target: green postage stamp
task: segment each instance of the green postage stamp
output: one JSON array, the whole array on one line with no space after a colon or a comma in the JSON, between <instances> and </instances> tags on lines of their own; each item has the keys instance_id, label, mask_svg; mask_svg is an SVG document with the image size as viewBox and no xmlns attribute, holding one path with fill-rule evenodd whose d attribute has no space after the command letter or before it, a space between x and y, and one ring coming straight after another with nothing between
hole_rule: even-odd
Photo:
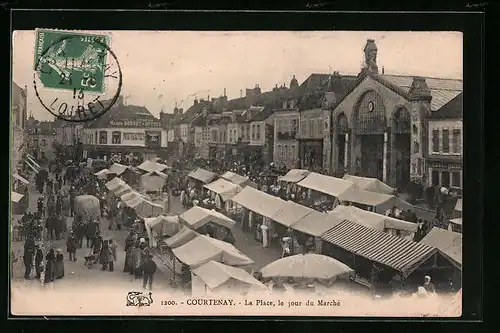
<instances>
[{"instance_id":1,"label":"green postage stamp","mask_svg":"<svg viewBox=\"0 0 500 333\"><path fill-rule=\"evenodd\" d=\"M88 93L103 93L105 89L105 79L108 75L107 60L110 40L109 36L99 34L72 32L56 30L37 29L36 34L34 68L44 88L63 90L82 91Z\"/></svg>"}]
</instances>

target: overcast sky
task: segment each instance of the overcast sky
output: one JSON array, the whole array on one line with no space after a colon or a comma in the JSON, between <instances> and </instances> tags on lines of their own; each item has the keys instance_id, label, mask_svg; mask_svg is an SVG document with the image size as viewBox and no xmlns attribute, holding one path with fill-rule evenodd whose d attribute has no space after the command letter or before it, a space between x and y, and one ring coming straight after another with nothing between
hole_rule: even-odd
<instances>
[{"instance_id":1,"label":"overcast sky","mask_svg":"<svg viewBox=\"0 0 500 333\"><path fill-rule=\"evenodd\" d=\"M380 71L383 66L386 74L394 74L452 78L462 78L462 34L453 32L239 32L107 31L111 38L111 47L120 62L123 74L123 94L126 104L146 106L151 113L158 116L160 111L172 112L176 102L186 110L195 98L219 97L225 89L229 99L240 97L240 91L259 84L263 92L284 83L288 86L294 73L300 84L312 73L327 73L338 70L341 74L358 74L364 57L363 49L368 38L375 39L378 49L377 63ZM54 118L39 103L34 95L32 84L35 31L15 31L13 39L13 80L20 86L28 86L28 106L36 119L50 120Z\"/></svg>"}]
</instances>

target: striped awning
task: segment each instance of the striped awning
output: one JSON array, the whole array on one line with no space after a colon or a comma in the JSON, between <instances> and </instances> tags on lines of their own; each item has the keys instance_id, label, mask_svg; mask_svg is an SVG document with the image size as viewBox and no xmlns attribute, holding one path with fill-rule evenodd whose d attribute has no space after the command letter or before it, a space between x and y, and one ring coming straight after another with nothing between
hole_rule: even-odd
<instances>
[{"instance_id":1,"label":"striped awning","mask_svg":"<svg viewBox=\"0 0 500 333\"><path fill-rule=\"evenodd\" d=\"M406 277L420 265L438 251L436 248L420 243L388 234L378 230L372 229L350 221L345 220L328 231L321 236L322 240L328 243L339 247L347 251L372 261L392 268L400 272Z\"/></svg>"}]
</instances>

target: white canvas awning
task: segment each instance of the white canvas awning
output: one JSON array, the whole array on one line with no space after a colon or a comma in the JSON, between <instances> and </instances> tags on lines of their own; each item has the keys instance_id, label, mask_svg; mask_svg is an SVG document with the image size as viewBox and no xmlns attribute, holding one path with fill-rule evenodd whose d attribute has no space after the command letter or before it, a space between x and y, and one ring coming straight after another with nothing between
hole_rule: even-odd
<instances>
[{"instance_id":1,"label":"white canvas awning","mask_svg":"<svg viewBox=\"0 0 500 333\"><path fill-rule=\"evenodd\" d=\"M417 232L418 224L390 217L385 215L367 211L353 206L346 206L340 205L328 213L330 215L335 216L338 221L346 220L380 231L386 231L386 229L391 229L404 231L412 233Z\"/></svg>"},{"instance_id":2,"label":"white canvas awning","mask_svg":"<svg viewBox=\"0 0 500 333\"><path fill-rule=\"evenodd\" d=\"M372 178L356 176L346 174L342 179L353 182L358 188L372 192L390 195L394 194L395 189L376 178Z\"/></svg>"},{"instance_id":3,"label":"white canvas awning","mask_svg":"<svg viewBox=\"0 0 500 333\"><path fill-rule=\"evenodd\" d=\"M11 192L11 201L17 203L25 196L16 192L12 191Z\"/></svg>"},{"instance_id":4,"label":"white canvas awning","mask_svg":"<svg viewBox=\"0 0 500 333\"><path fill-rule=\"evenodd\" d=\"M315 210L305 206L296 203L292 201L287 201L285 205L282 205L276 214L272 218L272 220L279 223L284 226L289 227L307 215L315 211Z\"/></svg>"},{"instance_id":5,"label":"white canvas awning","mask_svg":"<svg viewBox=\"0 0 500 333\"><path fill-rule=\"evenodd\" d=\"M413 208L412 205L404 201L393 195L390 195L373 192L357 188L358 187L353 187L338 196L339 201L356 203L368 206L374 207L376 212L383 213L392 208L395 207L401 210L408 210Z\"/></svg>"},{"instance_id":6,"label":"white canvas awning","mask_svg":"<svg viewBox=\"0 0 500 333\"><path fill-rule=\"evenodd\" d=\"M167 169L169 167L166 165L153 161L149 160L142 163L142 164L138 166L138 169L142 170L146 172L151 172L156 171L161 172Z\"/></svg>"},{"instance_id":7,"label":"white canvas awning","mask_svg":"<svg viewBox=\"0 0 500 333\"><path fill-rule=\"evenodd\" d=\"M242 187L236 184L222 178L219 179L209 184L204 185L205 188L219 195L222 199L224 201L231 198L242 190Z\"/></svg>"},{"instance_id":8,"label":"white canvas awning","mask_svg":"<svg viewBox=\"0 0 500 333\"><path fill-rule=\"evenodd\" d=\"M15 179L20 181L26 185L30 184L28 183L30 182L23 177L16 173L14 173L13 176Z\"/></svg>"},{"instance_id":9,"label":"white canvas awning","mask_svg":"<svg viewBox=\"0 0 500 333\"><path fill-rule=\"evenodd\" d=\"M214 173L210 171L201 168L197 168L189 173L188 176L189 177L196 180L203 182L201 183L207 184L211 182L215 179L217 175Z\"/></svg>"},{"instance_id":10,"label":"white canvas awning","mask_svg":"<svg viewBox=\"0 0 500 333\"><path fill-rule=\"evenodd\" d=\"M459 198L456 203L455 208L456 211L462 212L462 199Z\"/></svg>"},{"instance_id":11,"label":"white canvas awning","mask_svg":"<svg viewBox=\"0 0 500 333\"><path fill-rule=\"evenodd\" d=\"M94 174L94 175L99 177L106 176L109 170L105 168L106 169L103 169L95 173Z\"/></svg>"},{"instance_id":12,"label":"white canvas awning","mask_svg":"<svg viewBox=\"0 0 500 333\"><path fill-rule=\"evenodd\" d=\"M230 199L230 200L239 205L251 211L260 215L271 219L280 209L280 208L286 204L286 201L261 191L255 189L250 187L245 187L242 191Z\"/></svg>"},{"instance_id":13,"label":"white canvas awning","mask_svg":"<svg viewBox=\"0 0 500 333\"><path fill-rule=\"evenodd\" d=\"M279 179L281 181L287 182L294 183L300 182L302 180L310 174L310 171L301 169L291 169L287 174Z\"/></svg>"},{"instance_id":14,"label":"white canvas awning","mask_svg":"<svg viewBox=\"0 0 500 333\"><path fill-rule=\"evenodd\" d=\"M253 260L241 252L234 246L226 242L222 241L204 235L200 235L185 244L174 249L173 250L174 255L183 263L193 268L198 267L212 260L233 266L244 266L254 264Z\"/></svg>"},{"instance_id":15,"label":"white canvas awning","mask_svg":"<svg viewBox=\"0 0 500 333\"><path fill-rule=\"evenodd\" d=\"M297 184L300 185L299 186L320 192L329 195L333 197L338 197L354 186L352 182L348 181L338 178L324 175L313 172Z\"/></svg>"},{"instance_id":16,"label":"white canvas awning","mask_svg":"<svg viewBox=\"0 0 500 333\"><path fill-rule=\"evenodd\" d=\"M198 229L207 223L211 222L224 227L231 229L235 225L235 221L228 217L214 210L209 210L205 208L198 206L194 206L179 216L180 220L187 224L191 229L196 230Z\"/></svg>"},{"instance_id":17,"label":"white canvas awning","mask_svg":"<svg viewBox=\"0 0 500 333\"><path fill-rule=\"evenodd\" d=\"M111 174L115 174L118 176L120 175L128 169L129 167L118 163L114 163L108 170L108 173Z\"/></svg>"},{"instance_id":18,"label":"white canvas awning","mask_svg":"<svg viewBox=\"0 0 500 333\"><path fill-rule=\"evenodd\" d=\"M419 243L436 248L442 253L453 261L457 266L460 270L462 267L462 234L444 229L433 227L431 230Z\"/></svg>"}]
</instances>

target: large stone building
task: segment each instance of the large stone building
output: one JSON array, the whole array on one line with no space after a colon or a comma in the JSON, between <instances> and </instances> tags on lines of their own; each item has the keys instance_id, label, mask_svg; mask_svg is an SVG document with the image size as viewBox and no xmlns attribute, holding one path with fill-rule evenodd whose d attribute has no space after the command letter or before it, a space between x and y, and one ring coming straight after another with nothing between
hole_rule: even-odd
<instances>
[{"instance_id":1,"label":"large stone building","mask_svg":"<svg viewBox=\"0 0 500 333\"><path fill-rule=\"evenodd\" d=\"M458 189L462 189L463 167L463 94L461 93L454 98L438 110L431 113L427 120L428 134L428 143L426 153L426 158L427 186L434 186L439 185Z\"/></svg>"},{"instance_id":2,"label":"large stone building","mask_svg":"<svg viewBox=\"0 0 500 333\"><path fill-rule=\"evenodd\" d=\"M156 118L143 106L125 105L121 96L106 114L90 122L84 124L83 147L86 152L85 156L93 158L109 158L114 155L119 155L123 156L131 154L147 159L158 157L162 157L164 150L167 146L167 130L163 129L160 120Z\"/></svg>"},{"instance_id":3,"label":"large stone building","mask_svg":"<svg viewBox=\"0 0 500 333\"><path fill-rule=\"evenodd\" d=\"M356 81L341 98L336 101L330 113L329 143L332 155L330 168L336 171L343 169L349 173L378 178L391 185L404 190L410 181L422 185L427 184L426 152L428 148L428 127L427 119L462 92L462 80L417 77L379 74L377 63L377 48L374 40L368 40L365 47L365 67L358 76ZM343 158L344 166L338 164Z\"/></svg>"},{"instance_id":4,"label":"large stone building","mask_svg":"<svg viewBox=\"0 0 500 333\"><path fill-rule=\"evenodd\" d=\"M22 88L14 82L12 83L11 108L11 137L12 139L10 147L11 168L14 172L21 168L20 163L25 142L25 127L27 119L27 87Z\"/></svg>"},{"instance_id":5,"label":"large stone building","mask_svg":"<svg viewBox=\"0 0 500 333\"><path fill-rule=\"evenodd\" d=\"M34 156L36 160L45 161L53 159L55 155L55 149L57 142L56 123L53 121L37 121L31 114L26 124L27 134L26 146L27 152Z\"/></svg>"}]
</instances>

